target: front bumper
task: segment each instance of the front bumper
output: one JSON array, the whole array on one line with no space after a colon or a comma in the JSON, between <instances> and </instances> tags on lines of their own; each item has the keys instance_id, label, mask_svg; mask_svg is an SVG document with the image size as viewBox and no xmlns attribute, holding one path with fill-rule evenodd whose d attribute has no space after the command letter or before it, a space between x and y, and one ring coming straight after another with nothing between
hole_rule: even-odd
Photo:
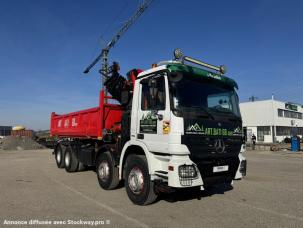
<instances>
[{"instance_id":1,"label":"front bumper","mask_svg":"<svg viewBox=\"0 0 303 228\"><path fill-rule=\"evenodd\" d=\"M246 175L246 167L247 165L246 160L240 152L239 157L235 157L220 159L212 159L200 161L195 163L187 156L178 156L172 155L168 163L168 167L169 167L167 175L168 186L172 187L181 188L200 186L210 186L225 183L232 183L232 179L240 179ZM195 167L196 174L195 177L188 177L188 178L180 176L180 171L179 167L184 166L184 165L191 166ZM227 171L215 173L213 171L213 166L221 166L228 165L229 169Z\"/></svg>"}]
</instances>

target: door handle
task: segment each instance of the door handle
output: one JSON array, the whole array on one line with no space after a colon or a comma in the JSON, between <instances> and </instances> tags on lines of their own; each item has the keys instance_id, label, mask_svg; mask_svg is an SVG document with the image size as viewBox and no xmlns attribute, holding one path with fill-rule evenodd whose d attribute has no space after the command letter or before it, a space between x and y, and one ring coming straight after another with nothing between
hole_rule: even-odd
<instances>
[{"instance_id":1,"label":"door handle","mask_svg":"<svg viewBox=\"0 0 303 228\"><path fill-rule=\"evenodd\" d=\"M154 110L153 113L153 115L157 116L158 120L162 121L163 119L163 114L159 114L157 110Z\"/></svg>"}]
</instances>

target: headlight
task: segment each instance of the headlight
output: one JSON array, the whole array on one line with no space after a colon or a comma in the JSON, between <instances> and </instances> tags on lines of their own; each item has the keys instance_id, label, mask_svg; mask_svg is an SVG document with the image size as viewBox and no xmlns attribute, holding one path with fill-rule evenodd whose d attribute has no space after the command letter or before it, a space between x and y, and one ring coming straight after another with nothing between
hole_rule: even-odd
<instances>
[{"instance_id":1,"label":"headlight","mask_svg":"<svg viewBox=\"0 0 303 228\"><path fill-rule=\"evenodd\" d=\"M182 51L180 51L182 50L178 48L174 50L174 58L177 60L181 59L183 55Z\"/></svg>"},{"instance_id":2,"label":"headlight","mask_svg":"<svg viewBox=\"0 0 303 228\"><path fill-rule=\"evenodd\" d=\"M193 165L182 165L180 166L179 167L179 174L180 178L195 178L197 176L197 172L195 166Z\"/></svg>"},{"instance_id":3,"label":"headlight","mask_svg":"<svg viewBox=\"0 0 303 228\"><path fill-rule=\"evenodd\" d=\"M179 176L180 184L183 186L191 186L193 181L193 179L197 178L197 171L195 166L193 165L183 165L179 166Z\"/></svg>"}]
</instances>

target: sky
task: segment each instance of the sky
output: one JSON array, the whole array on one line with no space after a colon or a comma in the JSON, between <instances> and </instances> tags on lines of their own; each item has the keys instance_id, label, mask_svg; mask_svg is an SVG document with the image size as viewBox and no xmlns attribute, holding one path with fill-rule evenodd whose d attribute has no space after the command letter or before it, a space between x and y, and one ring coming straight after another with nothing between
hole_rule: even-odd
<instances>
[{"instance_id":1,"label":"sky","mask_svg":"<svg viewBox=\"0 0 303 228\"><path fill-rule=\"evenodd\" d=\"M277 100L303 103L303 1L297 0L288 1L278 0L207 0L154 0L151 6L117 43L110 53L110 61L119 61L121 68L121 73L125 75L128 70L135 68L148 69L152 63L172 59L173 50L178 47L187 55L215 65L225 64L228 70L226 75L236 80L239 86L238 93L241 101L247 101L252 95L260 99L271 99L272 93ZM98 54L102 46L112 37L135 10L143 0L0 0L0 125L22 125L34 130L49 129L51 112L64 113L97 106L100 86L100 78L97 67L92 70L90 74L82 74L84 70Z\"/></svg>"}]
</instances>

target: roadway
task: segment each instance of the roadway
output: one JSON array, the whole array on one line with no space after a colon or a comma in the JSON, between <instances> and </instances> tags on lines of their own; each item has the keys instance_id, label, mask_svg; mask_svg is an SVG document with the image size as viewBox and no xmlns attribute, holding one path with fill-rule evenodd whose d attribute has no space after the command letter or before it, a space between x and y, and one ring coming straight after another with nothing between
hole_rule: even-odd
<instances>
[{"instance_id":1,"label":"roadway","mask_svg":"<svg viewBox=\"0 0 303 228\"><path fill-rule=\"evenodd\" d=\"M37 150L33 151L0 151L0 187L1 191L0 204L0 227L13 227L3 225L17 221L27 223L48 222L52 224L56 222L81 224L88 221L97 221L99 227L235 227L303 227L303 154L292 154L287 152L249 151L245 154L248 160L248 170L247 177L240 181L235 181L232 189L225 186L221 186L207 192L180 191L170 195L164 195L155 203L145 207L133 205L129 200L123 187L110 191L103 190L99 187L95 172L89 171L74 173L66 173L64 169L57 169L51 150ZM89 227L89 225L78 225L75 227ZM43 227L56 227L53 225L43 225Z\"/></svg>"}]
</instances>

